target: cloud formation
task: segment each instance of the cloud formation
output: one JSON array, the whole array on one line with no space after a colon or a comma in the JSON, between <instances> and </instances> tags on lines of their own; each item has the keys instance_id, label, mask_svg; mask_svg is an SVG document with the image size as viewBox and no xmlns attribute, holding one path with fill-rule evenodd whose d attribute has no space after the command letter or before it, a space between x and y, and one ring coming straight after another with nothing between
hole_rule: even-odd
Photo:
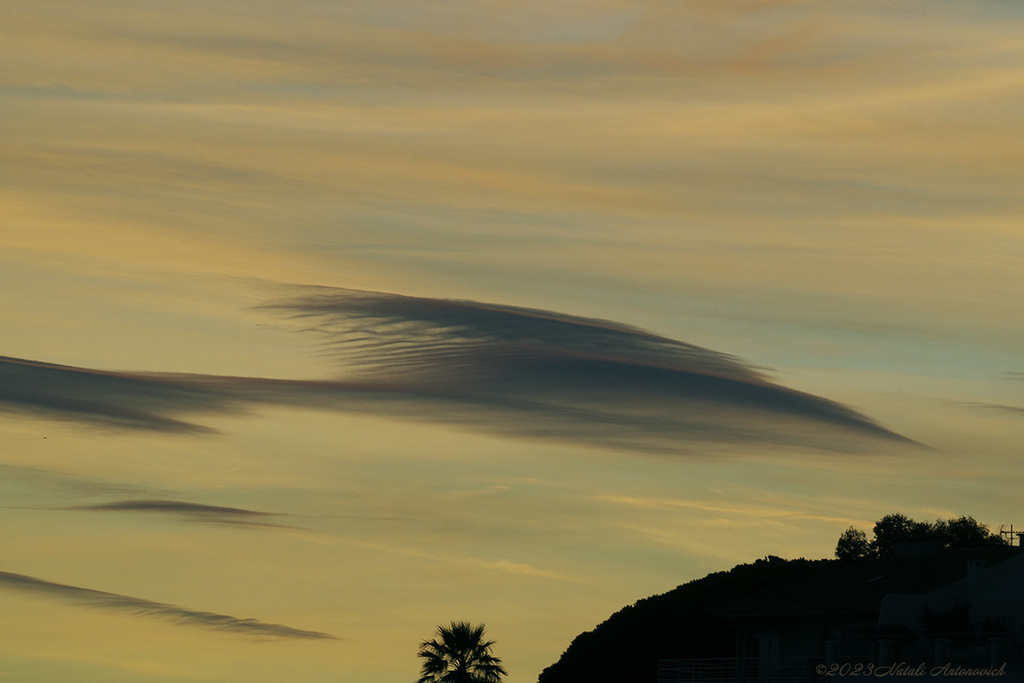
<instances>
[{"instance_id":1,"label":"cloud formation","mask_svg":"<svg viewBox=\"0 0 1024 683\"><path fill-rule=\"evenodd\" d=\"M230 507L216 506L169 500L133 500L79 507L75 509L102 511L116 511L171 512L189 514L214 515L231 517L260 516L268 516L270 513Z\"/></svg>"},{"instance_id":2,"label":"cloud formation","mask_svg":"<svg viewBox=\"0 0 1024 683\"><path fill-rule=\"evenodd\" d=\"M25 411L113 427L125 427L172 432L211 433L210 429L178 419L177 415L184 412L225 412L234 405L227 395L208 387L197 387L183 378L170 375L144 375L128 373L106 372L0 356L0 405Z\"/></svg>"},{"instance_id":3,"label":"cloud formation","mask_svg":"<svg viewBox=\"0 0 1024 683\"><path fill-rule=\"evenodd\" d=\"M865 437L892 442L910 442L853 410L832 401L782 387L734 357L613 322L510 306L331 288L308 288L299 296L273 304L273 308L313 322L312 329L326 336L328 349L354 373L363 388L432 408L433 417L508 434L568 440L596 445L659 451L686 450L689 442L764 442L844 450L847 439Z\"/></svg>"},{"instance_id":4,"label":"cloud formation","mask_svg":"<svg viewBox=\"0 0 1024 683\"><path fill-rule=\"evenodd\" d=\"M179 624L232 632L250 636L303 639L336 639L331 634L298 629L279 624L266 623L255 619L243 619L211 612L199 611L129 596L56 583L25 575L0 571L0 588L34 593L90 606L165 619Z\"/></svg>"},{"instance_id":5,"label":"cloud formation","mask_svg":"<svg viewBox=\"0 0 1024 683\"><path fill-rule=\"evenodd\" d=\"M262 403L371 413L442 422L512 436L547 439L595 446L662 452L688 451L697 443L776 444L841 451L864 447L866 443L914 443L839 403L780 386L732 356L612 322L526 308L333 288L303 288L299 295L265 307L310 323L348 374L340 380L312 381L177 374L103 372L0 357L0 405L109 426L189 433L210 433L211 429L184 419L186 415L240 412Z\"/></svg>"},{"instance_id":6,"label":"cloud formation","mask_svg":"<svg viewBox=\"0 0 1024 683\"><path fill-rule=\"evenodd\" d=\"M239 508L199 504L182 501L149 499L150 500L128 500L68 508L72 510L104 512L111 512L172 514L189 521L205 523L239 525L278 528L285 528L285 526L261 521L276 516L271 513Z\"/></svg>"}]
</instances>

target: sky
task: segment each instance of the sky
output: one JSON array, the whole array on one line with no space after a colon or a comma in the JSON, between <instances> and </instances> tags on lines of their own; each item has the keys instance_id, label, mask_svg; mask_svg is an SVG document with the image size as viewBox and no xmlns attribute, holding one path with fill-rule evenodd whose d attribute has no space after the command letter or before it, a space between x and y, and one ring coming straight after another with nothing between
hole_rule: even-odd
<instances>
[{"instance_id":1,"label":"sky","mask_svg":"<svg viewBox=\"0 0 1024 683\"><path fill-rule=\"evenodd\" d=\"M144 682L409 681L418 677L417 645L454 619L485 624L513 683L532 682L579 634L636 600L759 557L831 557L840 533L898 511L923 521L969 514L992 528L1024 524L1018 504L1024 436L1024 8L1007 1L735 0L510 2L93 0L9 0L0 10L0 524L0 675L6 681Z\"/></svg>"}]
</instances>

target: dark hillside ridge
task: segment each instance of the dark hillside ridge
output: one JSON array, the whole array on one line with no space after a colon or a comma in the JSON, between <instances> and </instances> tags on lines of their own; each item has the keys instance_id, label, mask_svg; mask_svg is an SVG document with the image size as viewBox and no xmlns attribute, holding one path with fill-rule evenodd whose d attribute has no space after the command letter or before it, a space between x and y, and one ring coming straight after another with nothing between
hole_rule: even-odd
<instances>
[{"instance_id":1,"label":"dark hillside ridge","mask_svg":"<svg viewBox=\"0 0 1024 683\"><path fill-rule=\"evenodd\" d=\"M556 663L546 668L539 677L538 683L622 683L626 681L655 681L658 675L658 660L663 658L710 657L735 657L734 631L711 609L716 606L778 586L815 577L840 565L838 560L785 559L770 556L750 564L740 564L728 571L716 572L682 585L666 593L643 599L618 611L594 629L578 635Z\"/></svg>"},{"instance_id":2,"label":"dark hillside ridge","mask_svg":"<svg viewBox=\"0 0 1024 683\"><path fill-rule=\"evenodd\" d=\"M900 544L893 555L852 560L787 560L772 556L712 574L623 608L592 630L578 635L556 663L542 671L537 683L621 683L658 680L659 660L750 657L750 630L760 624L806 626L811 632L781 628L781 656L824 656L824 632L846 625L874 625L898 612L883 611L883 603L892 596L919 595L939 589L955 594L972 564L983 569L999 566L998 572L1010 587L1024 582L1024 555L1019 547L1004 546L940 548L934 543ZM925 620L932 622L925 631L935 631L938 618L954 619L956 613L927 614ZM964 623L953 629L962 631L985 625Z\"/></svg>"}]
</instances>

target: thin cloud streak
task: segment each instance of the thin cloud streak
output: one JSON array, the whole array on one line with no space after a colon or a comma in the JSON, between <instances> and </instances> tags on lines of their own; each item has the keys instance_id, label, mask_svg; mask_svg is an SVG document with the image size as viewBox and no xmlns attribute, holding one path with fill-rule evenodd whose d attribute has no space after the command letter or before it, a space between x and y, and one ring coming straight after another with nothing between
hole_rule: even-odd
<instances>
[{"instance_id":1,"label":"thin cloud streak","mask_svg":"<svg viewBox=\"0 0 1024 683\"><path fill-rule=\"evenodd\" d=\"M322 334L329 352L351 372L348 378L328 381L290 380L202 375L106 372L0 357L0 405L109 427L201 434L215 431L185 419L189 415L238 414L260 405L284 405L375 414L444 423L498 434L610 448L656 452L687 452L696 444L778 444L835 451L857 450L873 444L915 444L837 402L779 386L735 357L612 322L518 307L332 288L301 288L301 295L264 307L312 323L307 329Z\"/></svg>"},{"instance_id":2,"label":"thin cloud streak","mask_svg":"<svg viewBox=\"0 0 1024 683\"><path fill-rule=\"evenodd\" d=\"M151 514L172 514L192 522L249 526L272 528L295 528L290 526L259 521L263 518L271 518L277 516L273 513L230 507L208 505L172 500L129 500L74 507L61 509L80 511L136 513Z\"/></svg>"},{"instance_id":3,"label":"thin cloud streak","mask_svg":"<svg viewBox=\"0 0 1024 683\"><path fill-rule=\"evenodd\" d=\"M238 508L208 505L169 500L133 500L79 507L74 509L102 511L138 511L171 512L190 514L239 516L268 516L272 513L262 512Z\"/></svg>"},{"instance_id":4,"label":"thin cloud streak","mask_svg":"<svg viewBox=\"0 0 1024 683\"><path fill-rule=\"evenodd\" d=\"M0 463L0 478L9 481L16 480L27 484L30 488L39 490L41 495L65 497L72 496L94 496L169 495L168 491L94 479L61 471L4 463Z\"/></svg>"},{"instance_id":5,"label":"thin cloud streak","mask_svg":"<svg viewBox=\"0 0 1024 683\"><path fill-rule=\"evenodd\" d=\"M642 497L612 494L592 497L595 501L609 503L614 505L644 510L662 511L685 510L692 510L703 513L734 515L750 518L754 517L764 520L775 520L787 518L802 518L833 522L847 526L854 522L850 518L818 513L812 510L795 510L790 507L772 504L731 505L703 500L689 500L654 497Z\"/></svg>"},{"instance_id":6,"label":"thin cloud streak","mask_svg":"<svg viewBox=\"0 0 1024 683\"><path fill-rule=\"evenodd\" d=\"M982 402L967 402L958 404L968 408L1011 416L1013 417L1024 418L1024 407L1015 406L1011 405Z\"/></svg>"},{"instance_id":7,"label":"thin cloud streak","mask_svg":"<svg viewBox=\"0 0 1024 683\"><path fill-rule=\"evenodd\" d=\"M318 542L345 545L404 558L410 558L442 564L455 565L515 575L569 582L580 582L585 580L577 576L567 574L526 563L513 561L506 558L493 560L447 552L438 553L417 549L406 544L396 545L378 541L370 541L348 538L331 537L331 538L317 538Z\"/></svg>"},{"instance_id":8,"label":"thin cloud streak","mask_svg":"<svg viewBox=\"0 0 1024 683\"><path fill-rule=\"evenodd\" d=\"M261 637L304 639L337 639L330 634L298 629L279 624L266 623L255 619L243 619L211 612L199 611L129 596L56 583L25 575L0 571L0 588L30 592L90 606L165 619L180 624Z\"/></svg>"}]
</instances>

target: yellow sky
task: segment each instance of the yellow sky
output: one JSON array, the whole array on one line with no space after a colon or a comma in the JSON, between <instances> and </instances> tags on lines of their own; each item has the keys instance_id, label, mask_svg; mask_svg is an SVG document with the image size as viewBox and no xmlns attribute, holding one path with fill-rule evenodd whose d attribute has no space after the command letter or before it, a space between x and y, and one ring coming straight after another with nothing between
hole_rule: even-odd
<instances>
[{"instance_id":1,"label":"yellow sky","mask_svg":"<svg viewBox=\"0 0 1024 683\"><path fill-rule=\"evenodd\" d=\"M841 531L897 510L924 519L968 513L991 525L1015 522L1023 371L1024 63L1020 9L1007 2L724 1L458 2L160 2L17 0L4 7L0 44L0 355L92 369L326 381L351 371L329 353L335 328L261 307L307 285L485 302L613 321L739 357L781 385L840 403L935 451L883 447L849 453L811 447L836 437L746 440L747 419L720 443L682 442L676 455L554 434L558 416L514 428L512 417L417 412L254 400L232 412L186 414L217 434L147 432L103 423L66 408L41 412L6 374L0 389L0 478L5 556L0 573L335 635L339 640L259 639L84 605L53 587L37 595L0 584L0 674L27 681L396 681L417 676L416 644L452 618L486 622L514 683L533 680L580 633L634 600L763 555L827 557ZM73 510L113 502L158 499L273 513L262 526L173 512ZM41 387L51 409L67 385Z\"/></svg>"}]
</instances>

